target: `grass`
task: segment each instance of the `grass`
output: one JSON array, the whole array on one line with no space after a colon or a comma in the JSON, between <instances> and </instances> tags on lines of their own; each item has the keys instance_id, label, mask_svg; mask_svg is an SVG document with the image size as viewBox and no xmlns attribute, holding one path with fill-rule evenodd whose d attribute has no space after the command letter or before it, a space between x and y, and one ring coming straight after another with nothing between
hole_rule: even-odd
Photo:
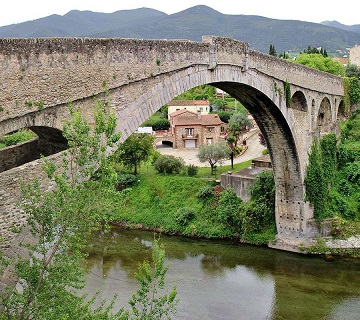
<instances>
[{"instance_id":1,"label":"grass","mask_svg":"<svg viewBox=\"0 0 360 320\"><path fill-rule=\"evenodd\" d=\"M234 171L239 171L249 167L251 164L251 160L235 164L233 169L232 170L231 165L218 166L216 169L216 175L212 175L211 172L211 168L209 167L199 167L199 169L198 173L196 177L205 178L216 178L216 179L220 178L221 174L226 173L229 171L236 172Z\"/></svg>"},{"instance_id":2,"label":"grass","mask_svg":"<svg viewBox=\"0 0 360 320\"><path fill-rule=\"evenodd\" d=\"M251 160L235 164L233 170L230 165L218 166L216 170L216 176L211 174L211 167L199 167L198 174L194 177L198 178L219 179L221 175L221 174L226 173L229 171L236 172L234 171L239 171L249 167L251 164ZM140 174L156 174L157 172L154 168L154 166L149 162L148 162L141 165L139 171ZM114 166L117 171L126 171L121 165L113 163L112 165Z\"/></svg>"}]
</instances>

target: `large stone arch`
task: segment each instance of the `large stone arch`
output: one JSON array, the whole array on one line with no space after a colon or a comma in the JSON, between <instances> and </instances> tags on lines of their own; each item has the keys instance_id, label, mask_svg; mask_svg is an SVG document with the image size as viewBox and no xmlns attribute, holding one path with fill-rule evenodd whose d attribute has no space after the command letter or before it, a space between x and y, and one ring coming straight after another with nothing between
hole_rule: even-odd
<instances>
[{"instance_id":1,"label":"large stone arch","mask_svg":"<svg viewBox=\"0 0 360 320\"><path fill-rule=\"evenodd\" d=\"M149 79L146 92L132 101L126 96L126 92L121 87L110 92L110 100L114 100L120 95L129 102L125 109L113 103L119 122L118 130L123 133L122 139L124 140L132 133L152 114L169 101L183 92L203 84L209 84L225 91L242 103L249 111L255 119L267 142L273 166L276 186L276 212L277 230L280 237L302 238L306 236L306 221L312 217L312 212L304 203L304 163L299 156L299 152L293 129L293 117L290 117L283 98L274 88L283 86L281 82L275 85L273 80L266 76L251 71L243 72L242 68L235 66L218 65L214 71L203 65L198 65L187 68L159 78L155 81ZM304 94L296 93L294 100L301 110L305 109ZM294 110L306 114L307 112Z\"/></svg>"}]
</instances>

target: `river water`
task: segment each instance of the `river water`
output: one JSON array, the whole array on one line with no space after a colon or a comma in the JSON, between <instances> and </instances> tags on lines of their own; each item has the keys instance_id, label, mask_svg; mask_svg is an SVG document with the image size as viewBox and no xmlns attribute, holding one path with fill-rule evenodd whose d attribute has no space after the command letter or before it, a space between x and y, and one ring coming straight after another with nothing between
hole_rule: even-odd
<instances>
[{"instance_id":1,"label":"river water","mask_svg":"<svg viewBox=\"0 0 360 320\"><path fill-rule=\"evenodd\" d=\"M360 319L360 260L338 259L327 261L320 257L313 257L278 251L266 248L239 244L226 241L211 241L161 235L144 231L115 229L105 235L94 235L93 246L88 259L85 291L92 294L99 290L99 299L110 300L114 294L118 295L115 306L116 310L121 307L129 308L128 301L139 286L133 275L142 261L151 257L151 249L155 237L165 246L166 262L169 266L166 278L166 285L170 292L171 286L176 285L180 301L174 319L208 320L232 320L236 319L249 320L273 319L306 320L325 319L329 320Z\"/></svg>"}]
</instances>

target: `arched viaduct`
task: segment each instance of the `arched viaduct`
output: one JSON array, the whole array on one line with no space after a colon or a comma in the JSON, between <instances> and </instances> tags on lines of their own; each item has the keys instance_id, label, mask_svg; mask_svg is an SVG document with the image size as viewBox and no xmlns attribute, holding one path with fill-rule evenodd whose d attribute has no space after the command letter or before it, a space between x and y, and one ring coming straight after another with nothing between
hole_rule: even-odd
<instances>
[{"instance_id":1,"label":"arched viaduct","mask_svg":"<svg viewBox=\"0 0 360 320\"><path fill-rule=\"evenodd\" d=\"M60 149L66 145L61 133L64 122L69 119L68 102L80 107L91 123L94 98L107 98L118 119L117 130L121 132L123 141L158 109L183 92L203 84L210 84L225 91L242 103L254 117L267 142L272 162L276 186L276 205L277 243L281 246L297 247L318 234L313 222L313 211L304 198L305 192L304 179L308 162L308 155L314 136L335 130L339 108L342 104L344 92L342 78L251 50L247 44L227 38L204 36L201 42L181 40L101 39L60 38L36 39L0 39L0 136L24 128L29 128L38 134L40 145L56 145ZM0 173L0 236L5 239L12 239L11 225L21 224L24 219L20 209L16 207L16 200L19 196L19 178L31 180L36 175L41 176L41 161L37 160ZM286 104L285 81L290 85L291 102ZM6 161L0 153L0 164Z\"/></svg>"}]
</instances>

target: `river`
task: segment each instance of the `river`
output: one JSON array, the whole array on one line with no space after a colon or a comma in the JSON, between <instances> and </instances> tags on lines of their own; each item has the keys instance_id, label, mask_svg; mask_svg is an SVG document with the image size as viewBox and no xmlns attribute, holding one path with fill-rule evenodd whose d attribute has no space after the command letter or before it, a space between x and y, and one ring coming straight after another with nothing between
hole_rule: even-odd
<instances>
[{"instance_id":1,"label":"river","mask_svg":"<svg viewBox=\"0 0 360 320\"><path fill-rule=\"evenodd\" d=\"M360 319L360 261L351 259L335 259L329 262L318 256L308 256L224 241L211 241L155 234L146 231L115 229L105 235L98 234L93 237L93 246L87 260L87 270L85 292L92 294L99 290L99 299L110 300L114 294L118 295L115 306L116 310L122 306L129 308L127 303L139 286L134 276L139 264L146 259L150 259L154 237L164 244L166 253L166 264L170 265L166 277L166 286L170 289L175 283L178 293L179 303L176 314L173 319L225 320L298 319L320 319L335 320Z\"/></svg>"}]
</instances>

